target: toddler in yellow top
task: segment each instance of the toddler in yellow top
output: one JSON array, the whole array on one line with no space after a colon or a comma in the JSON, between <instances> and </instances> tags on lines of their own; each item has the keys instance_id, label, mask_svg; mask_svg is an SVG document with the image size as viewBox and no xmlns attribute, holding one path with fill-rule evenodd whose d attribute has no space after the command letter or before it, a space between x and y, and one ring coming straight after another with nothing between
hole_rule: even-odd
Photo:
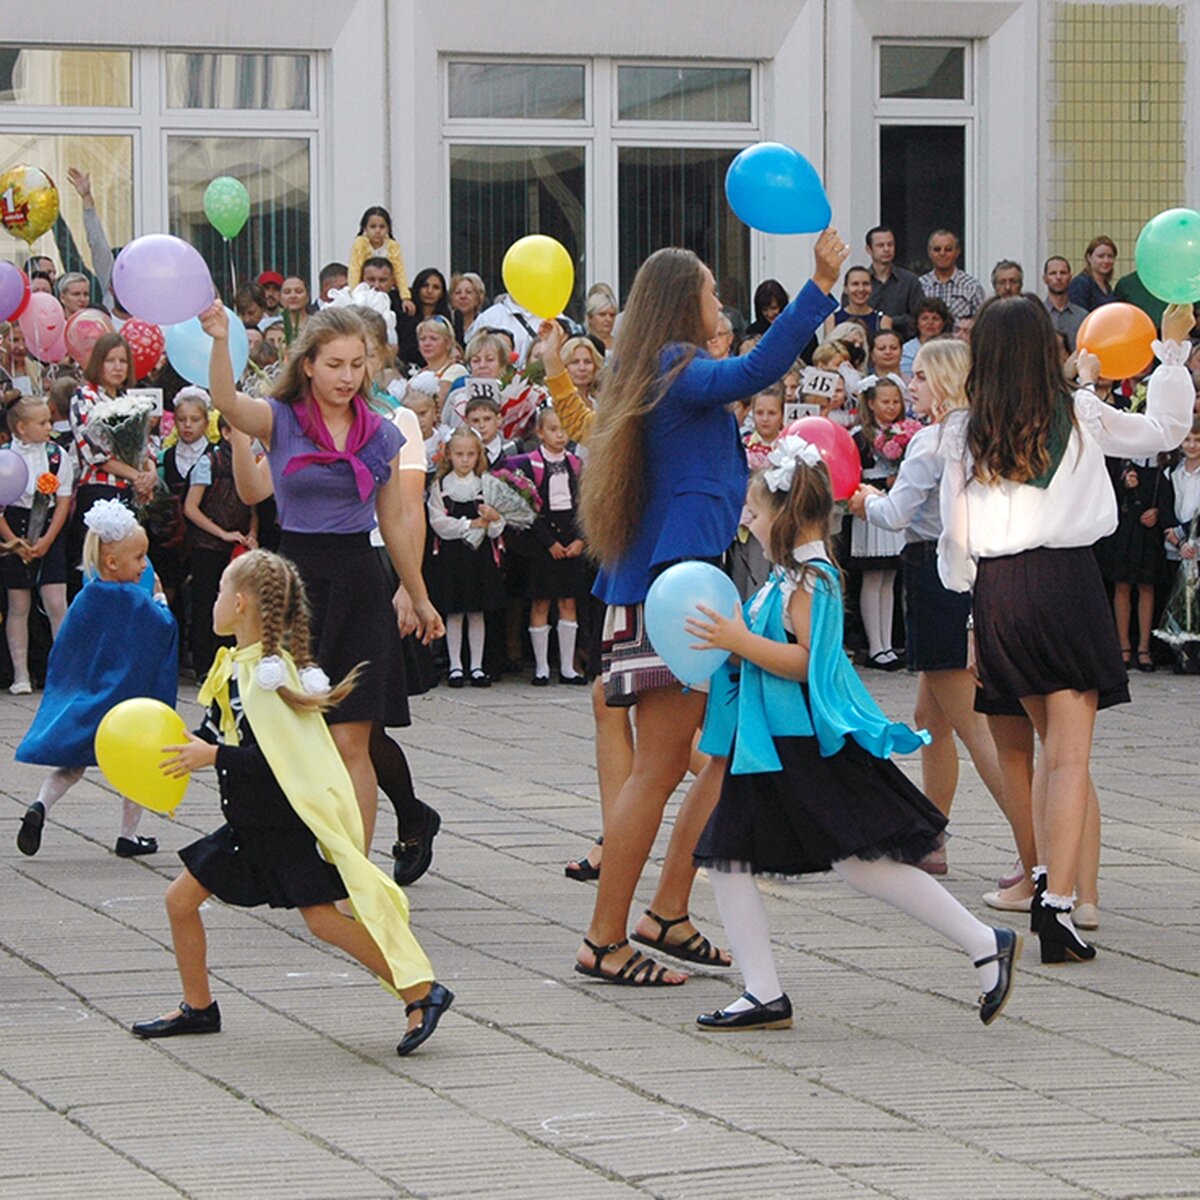
<instances>
[{"instance_id":1,"label":"toddler in yellow top","mask_svg":"<svg viewBox=\"0 0 1200 1200\"><path fill-rule=\"evenodd\" d=\"M388 259L392 266L396 289L404 304L405 311L411 316L415 313L401 248L393 236L391 216L382 206L370 206L364 213L360 221L359 233L352 244L348 267L347 285L352 289L361 282L364 264L372 257L382 257Z\"/></svg>"}]
</instances>

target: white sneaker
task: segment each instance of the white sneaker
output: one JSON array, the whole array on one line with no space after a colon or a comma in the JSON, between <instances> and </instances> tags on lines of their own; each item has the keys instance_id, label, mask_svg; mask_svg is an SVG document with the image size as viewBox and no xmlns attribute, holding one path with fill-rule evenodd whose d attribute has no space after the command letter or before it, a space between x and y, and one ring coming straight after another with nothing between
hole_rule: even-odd
<instances>
[{"instance_id":1,"label":"white sneaker","mask_svg":"<svg viewBox=\"0 0 1200 1200\"><path fill-rule=\"evenodd\" d=\"M10 693L15 696L31 694L33 689L29 680L23 681L16 681L8 689Z\"/></svg>"}]
</instances>

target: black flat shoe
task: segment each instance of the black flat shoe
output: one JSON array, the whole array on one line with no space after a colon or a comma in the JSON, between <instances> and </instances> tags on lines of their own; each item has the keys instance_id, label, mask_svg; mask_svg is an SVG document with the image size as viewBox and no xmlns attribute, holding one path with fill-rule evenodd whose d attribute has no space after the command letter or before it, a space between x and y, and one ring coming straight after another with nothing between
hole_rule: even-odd
<instances>
[{"instance_id":1,"label":"black flat shoe","mask_svg":"<svg viewBox=\"0 0 1200 1200\"><path fill-rule=\"evenodd\" d=\"M751 1002L755 1007L741 1011L718 1010L710 1014L702 1014L696 1018L696 1024L703 1028L714 1031L737 1031L759 1029L780 1029L793 1027L793 1012L790 1000L786 994L765 1004L749 993L743 993L743 998Z\"/></svg>"},{"instance_id":2,"label":"black flat shoe","mask_svg":"<svg viewBox=\"0 0 1200 1200\"><path fill-rule=\"evenodd\" d=\"M406 1005L406 1016L419 1009L423 1012L421 1024L407 1032L397 1047L397 1055L405 1056L417 1048L434 1033L441 1018L451 1005L455 997L451 991L435 981L431 986L429 994L424 998Z\"/></svg>"},{"instance_id":3,"label":"black flat shoe","mask_svg":"<svg viewBox=\"0 0 1200 1200\"><path fill-rule=\"evenodd\" d=\"M586 686L587 682L586 678L582 675L578 674L571 676L566 676L559 672L558 679L560 684L571 686Z\"/></svg>"},{"instance_id":4,"label":"black flat shoe","mask_svg":"<svg viewBox=\"0 0 1200 1200\"><path fill-rule=\"evenodd\" d=\"M1023 938L1011 929L997 927L994 931L997 948L995 953L975 961L974 966L980 967L992 962L998 963L998 980L994 987L979 997L979 1012L982 1023L988 1025L1000 1014L1011 995L1014 980L1013 969L1020 956L1023 945Z\"/></svg>"},{"instance_id":5,"label":"black flat shoe","mask_svg":"<svg viewBox=\"0 0 1200 1200\"><path fill-rule=\"evenodd\" d=\"M21 825L17 835L17 846L21 853L27 856L34 856L40 848L45 817L45 810L42 803L35 801L27 809L22 818Z\"/></svg>"},{"instance_id":6,"label":"black flat shoe","mask_svg":"<svg viewBox=\"0 0 1200 1200\"><path fill-rule=\"evenodd\" d=\"M414 883L427 872L432 862L433 852L433 840L439 831L441 824L440 816L435 810L428 808L423 832L419 837L396 841L391 849L394 858L393 877L397 884L404 886Z\"/></svg>"},{"instance_id":7,"label":"black flat shoe","mask_svg":"<svg viewBox=\"0 0 1200 1200\"><path fill-rule=\"evenodd\" d=\"M214 1001L207 1008L196 1010L185 1002L180 1002L178 1015L162 1017L134 1024L131 1031L144 1040L191 1034L204 1034L220 1032L221 1021L218 1003Z\"/></svg>"},{"instance_id":8,"label":"black flat shoe","mask_svg":"<svg viewBox=\"0 0 1200 1200\"><path fill-rule=\"evenodd\" d=\"M550 685L550 679L549 675L539 675L535 674L531 680L531 685L535 687L545 687Z\"/></svg>"},{"instance_id":9,"label":"black flat shoe","mask_svg":"<svg viewBox=\"0 0 1200 1200\"><path fill-rule=\"evenodd\" d=\"M1150 651L1139 651L1137 653L1137 661L1136 665L1139 672L1146 673L1153 673L1157 670Z\"/></svg>"},{"instance_id":10,"label":"black flat shoe","mask_svg":"<svg viewBox=\"0 0 1200 1200\"><path fill-rule=\"evenodd\" d=\"M463 673L460 669L459 671L450 671L447 682L449 687L455 689L465 687L465 678Z\"/></svg>"},{"instance_id":11,"label":"black flat shoe","mask_svg":"<svg viewBox=\"0 0 1200 1200\"><path fill-rule=\"evenodd\" d=\"M904 665L903 661L892 652L884 651L870 657L865 665L887 672L893 672L903 669ZM886 657L889 652L893 655L890 659Z\"/></svg>"},{"instance_id":12,"label":"black flat shoe","mask_svg":"<svg viewBox=\"0 0 1200 1200\"><path fill-rule=\"evenodd\" d=\"M158 852L159 847L156 838L139 836L132 838L118 837L115 847L115 852L118 857L129 858L153 854Z\"/></svg>"},{"instance_id":13,"label":"black flat shoe","mask_svg":"<svg viewBox=\"0 0 1200 1200\"><path fill-rule=\"evenodd\" d=\"M477 688L490 688L492 685L492 679L485 671L473 671L470 680L471 686Z\"/></svg>"}]
</instances>

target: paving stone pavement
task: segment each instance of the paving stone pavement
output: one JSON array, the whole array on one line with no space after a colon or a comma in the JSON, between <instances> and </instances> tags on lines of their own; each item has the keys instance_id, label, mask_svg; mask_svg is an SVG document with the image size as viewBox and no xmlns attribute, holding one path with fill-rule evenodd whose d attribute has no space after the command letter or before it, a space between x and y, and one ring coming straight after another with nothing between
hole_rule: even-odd
<instances>
[{"instance_id":1,"label":"paving stone pavement","mask_svg":"<svg viewBox=\"0 0 1200 1200\"><path fill-rule=\"evenodd\" d=\"M1104 811L1100 955L1093 964L1043 969L1032 943L1007 1012L987 1030L976 1019L974 974L960 954L900 914L850 892L831 875L764 885L783 978L798 1011L794 1030L726 1036L703 1034L692 1020L737 995L734 977L698 973L680 990L644 992L588 983L570 969L594 890L563 878L563 862L583 851L598 825L588 694L509 681L488 691L440 689L414 702L415 725L402 734L422 795L444 814L433 871L410 890L415 929L457 1001L434 1039L409 1059L394 1056L404 1013L355 963L310 937L296 913L206 906L210 964L226 1027L220 1036L141 1044L127 1032L130 1022L173 1008L179 994L162 894L179 867L174 851L220 822L212 778L197 777L174 821L148 816L142 830L158 836L164 852L143 861L113 856L119 801L95 771L52 811L40 855L27 860L14 847L18 819L45 772L12 761L38 696L0 699L0 1198L376 1200L386 1197L667 1198L786 1197L790 1200L1104 1200L1200 1197L1200 680L1161 674L1133 679L1135 704L1100 714L1094 769ZM979 896L1013 861L1005 826L966 761L953 817L948 888L983 916ZM914 680L871 673L867 682L893 716L910 714ZM699 882L693 912L710 935L721 933L711 890ZM382 814L374 853L385 864L394 824ZM184 689L181 710L195 718L194 689ZM650 898L657 856L638 896Z\"/></svg>"}]
</instances>

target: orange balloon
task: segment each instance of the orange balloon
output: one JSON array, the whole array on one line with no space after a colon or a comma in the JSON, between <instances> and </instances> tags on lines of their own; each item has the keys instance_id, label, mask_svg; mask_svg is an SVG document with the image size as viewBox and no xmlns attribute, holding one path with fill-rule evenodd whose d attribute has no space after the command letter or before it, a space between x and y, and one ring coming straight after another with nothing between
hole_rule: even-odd
<instances>
[{"instance_id":1,"label":"orange balloon","mask_svg":"<svg viewBox=\"0 0 1200 1200\"><path fill-rule=\"evenodd\" d=\"M1157 335L1156 327L1150 317L1138 307L1127 303L1115 302L1100 306L1091 312L1081 325L1076 338L1076 346L1099 357L1101 374L1107 379L1120 380L1137 375L1147 367L1154 357L1152 343Z\"/></svg>"}]
</instances>

